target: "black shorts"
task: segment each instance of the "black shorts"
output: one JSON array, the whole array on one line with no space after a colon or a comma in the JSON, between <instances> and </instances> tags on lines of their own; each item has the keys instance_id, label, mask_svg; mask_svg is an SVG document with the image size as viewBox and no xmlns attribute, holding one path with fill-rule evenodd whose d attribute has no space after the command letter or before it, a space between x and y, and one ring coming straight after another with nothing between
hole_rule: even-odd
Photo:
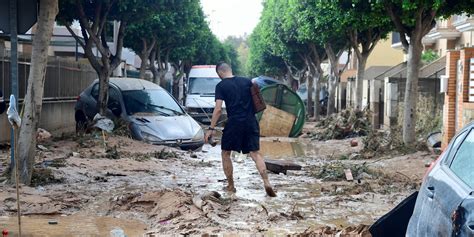
<instances>
[{"instance_id":1,"label":"black shorts","mask_svg":"<svg viewBox=\"0 0 474 237\"><path fill-rule=\"evenodd\" d=\"M240 121L229 119L227 122L223 131L221 146L222 150L229 151L234 151L241 152L244 154L254 151L259 151L259 140L260 136L259 125L255 117L251 117L246 120Z\"/></svg>"}]
</instances>

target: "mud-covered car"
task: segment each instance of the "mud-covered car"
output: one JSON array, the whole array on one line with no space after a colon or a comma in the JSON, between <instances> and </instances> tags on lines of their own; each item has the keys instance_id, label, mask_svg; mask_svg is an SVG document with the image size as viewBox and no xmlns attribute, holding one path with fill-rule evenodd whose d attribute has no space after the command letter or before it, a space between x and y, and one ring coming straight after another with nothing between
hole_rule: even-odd
<instances>
[{"instance_id":1,"label":"mud-covered car","mask_svg":"<svg viewBox=\"0 0 474 237\"><path fill-rule=\"evenodd\" d=\"M414 210L409 222L406 236L474 236L474 198L473 194L474 190L474 123L471 123L460 131L453 139L442 155L432 164L425 177L417 198Z\"/></svg>"},{"instance_id":2,"label":"mud-covered car","mask_svg":"<svg viewBox=\"0 0 474 237\"><path fill-rule=\"evenodd\" d=\"M284 83L280 81L266 76L259 76L257 77L252 79L252 82L258 85L258 86L261 90L263 87L275 84L282 84Z\"/></svg>"},{"instance_id":3,"label":"mud-covered car","mask_svg":"<svg viewBox=\"0 0 474 237\"><path fill-rule=\"evenodd\" d=\"M371 233L374 237L381 236L401 236L405 235L410 237L455 236L474 236L474 123L471 123L464 128L453 138L448 146L439 158L431 164L426 173L422 184L418 193L413 194L384 216L377 221L371 228Z\"/></svg>"},{"instance_id":4,"label":"mud-covered car","mask_svg":"<svg viewBox=\"0 0 474 237\"><path fill-rule=\"evenodd\" d=\"M106 116L115 120L122 120L127 124L132 138L138 140L153 144L161 145L176 146L184 150L196 150L203 146L204 142L204 133L201 127L193 118L189 116L170 94L165 90L159 86L151 82L139 79L117 78L110 78L108 108ZM75 112L76 130L80 131L85 129L87 125L94 117L98 113L97 104L99 92L99 83L96 79L92 84L83 91L78 98L75 107Z\"/></svg>"}]
</instances>

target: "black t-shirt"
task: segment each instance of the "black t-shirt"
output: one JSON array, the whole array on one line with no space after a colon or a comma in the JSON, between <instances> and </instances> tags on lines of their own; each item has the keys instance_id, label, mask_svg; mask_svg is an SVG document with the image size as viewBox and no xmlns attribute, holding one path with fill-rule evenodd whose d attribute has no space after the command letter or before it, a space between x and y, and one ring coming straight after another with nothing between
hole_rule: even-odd
<instances>
[{"instance_id":1,"label":"black t-shirt","mask_svg":"<svg viewBox=\"0 0 474 237\"><path fill-rule=\"evenodd\" d=\"M235 77L231 78L226 78L217 84L215 92L215 100L222 100L225 102L227 114L227 117L232 120L244 120L254 116L253 106L250 91L252 84L251 80L247 78L239 77Z\"/></svg>"}]
</instances>

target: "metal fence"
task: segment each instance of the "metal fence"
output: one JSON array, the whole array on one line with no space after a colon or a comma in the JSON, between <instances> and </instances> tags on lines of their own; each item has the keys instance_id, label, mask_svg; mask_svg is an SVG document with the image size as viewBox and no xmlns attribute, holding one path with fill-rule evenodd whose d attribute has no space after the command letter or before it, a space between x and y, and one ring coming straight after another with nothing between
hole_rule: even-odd
<instances>
[{"instance_id":1,"label":"metal fence","mask_svg":"<svg viewBox=\"0 0 474 237\"><path fill-rule=\"evenodd\" d=\"M97 78L97 74L86 60L84 60L77 62L73 59L56 57L49 57L47 67L45 78L44 93L44 101L69 100L76 98L81 92L85 88L95 79ZM18 66L18 79L19 97L20 99L24 98L26 91L28 77L31 63L29 56L20 56ZM0 88L3 92L5 99L8 100L10 93L10 60L8 56L0 56Z\"/></svg>"}]
</instances>

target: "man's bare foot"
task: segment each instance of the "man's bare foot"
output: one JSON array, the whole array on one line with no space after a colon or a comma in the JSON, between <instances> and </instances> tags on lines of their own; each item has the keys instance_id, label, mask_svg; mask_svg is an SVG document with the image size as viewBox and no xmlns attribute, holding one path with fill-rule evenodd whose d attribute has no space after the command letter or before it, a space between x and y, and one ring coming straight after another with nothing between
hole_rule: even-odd
<instances>
[{"instance_id":1,"label":"man's bare foot","mask_svg":"<svg viewBox=\"0 0 474 237\"><path fill-rule=\"evenodd\" d=\"M272 187L270 186L265 186L265 190L268 196L272 197L276 197L277 196Z\"/></svg>"},{"instance_id":2,"label":"man's bare foot","mask_svg":"<svg viewBox=\"0 0 474 237\"><path fill-rule=\"evenodd\" d=\"M226 186L225 188L224 186L224 191L231 192L235 193L236 192L236 188L232 186Z\"/></svg>"}]
</instances>

